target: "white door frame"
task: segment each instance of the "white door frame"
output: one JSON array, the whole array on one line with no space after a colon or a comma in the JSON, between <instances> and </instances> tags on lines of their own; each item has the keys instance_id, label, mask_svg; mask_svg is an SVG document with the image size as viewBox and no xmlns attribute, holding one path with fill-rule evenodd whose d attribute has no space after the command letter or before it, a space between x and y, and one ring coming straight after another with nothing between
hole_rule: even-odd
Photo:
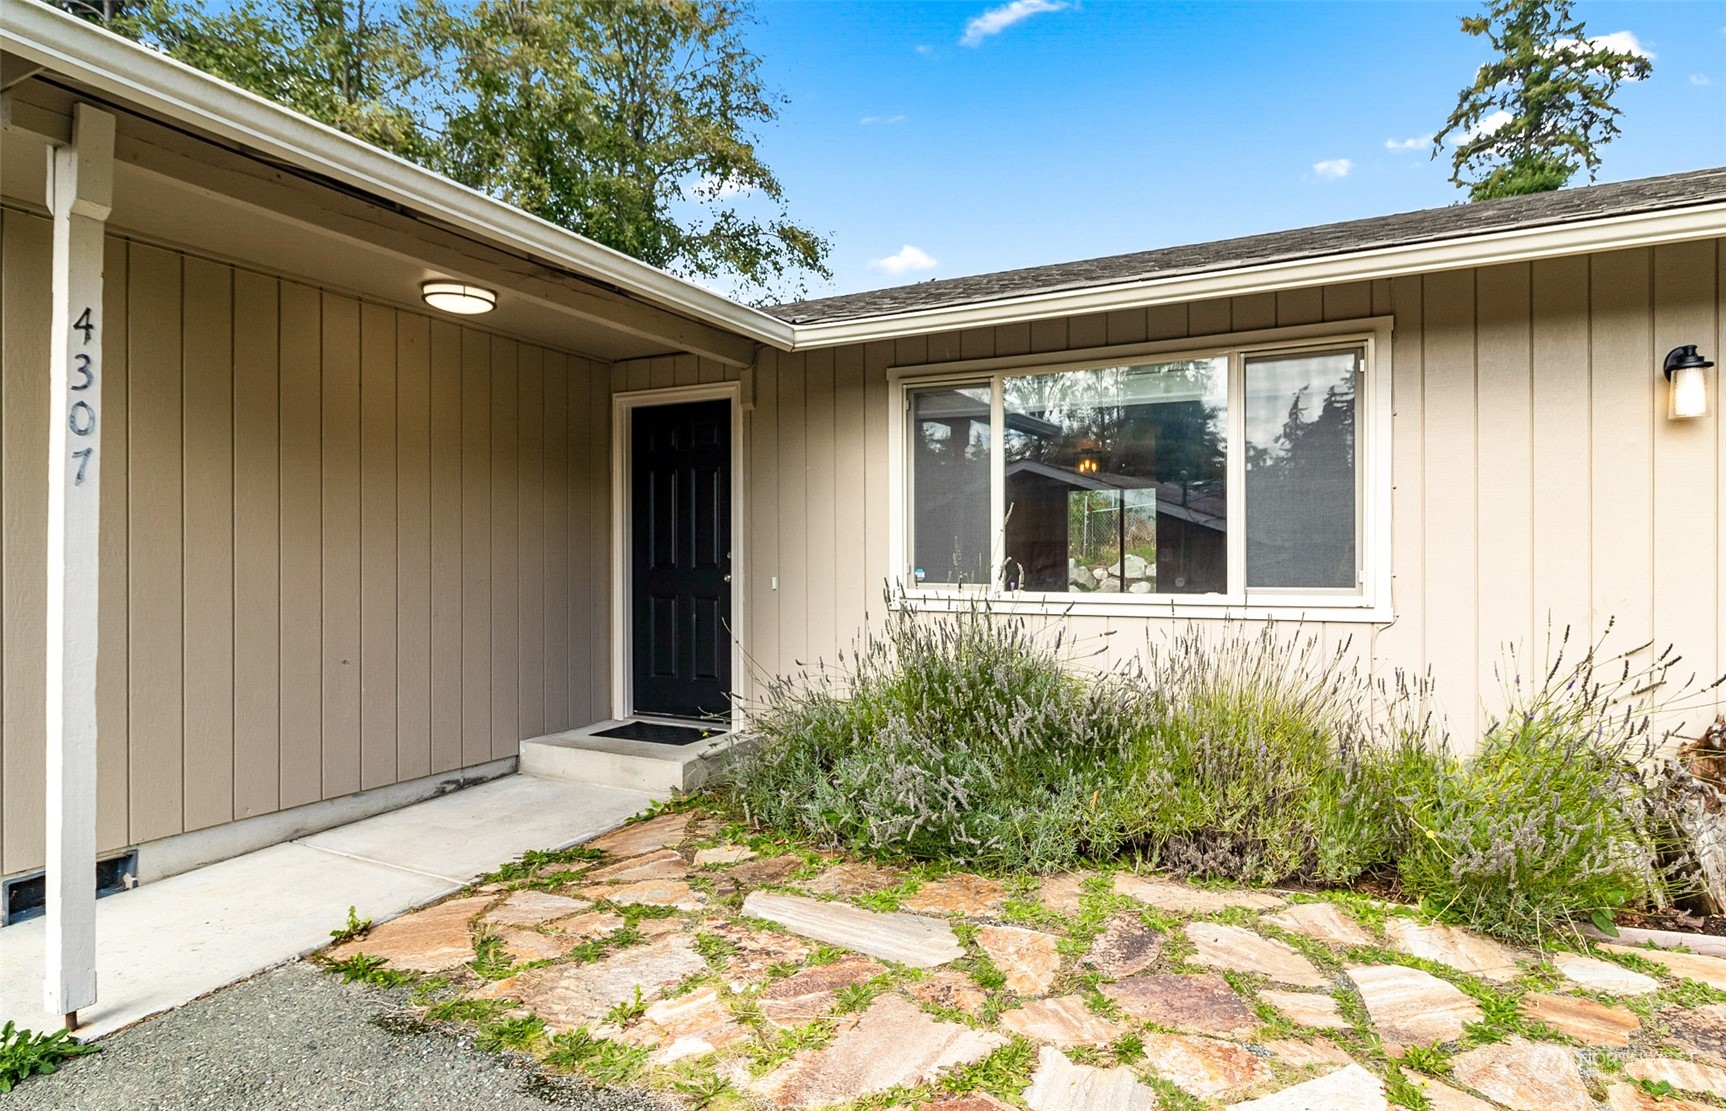
<instances>
[{"instance_id":1,"label":"white door frame","mask_svg":"<svg viewBox=\"0 0 1726 1111\"><path fill-rule=\"evenodd\" d=\"M622 720L634 714L633 685L632 523L631 414L634 408L726 399L731 409L731 585L730 613L732 650L732 724L741 722L745 660L747 563L744 528L744 433L741 383L726 382L614 393L612 397L612 597L611 648L612 654L611 717Z\"/></svg>"}]
</instances>

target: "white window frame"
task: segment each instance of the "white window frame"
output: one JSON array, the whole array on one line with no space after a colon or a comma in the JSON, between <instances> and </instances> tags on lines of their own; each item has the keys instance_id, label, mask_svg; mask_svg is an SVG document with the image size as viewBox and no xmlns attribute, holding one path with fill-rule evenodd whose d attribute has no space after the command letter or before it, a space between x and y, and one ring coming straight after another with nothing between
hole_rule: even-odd
<instances>
[{"instance_id":1,"label":"white window frame","mask_svg":"<svg viewBox=\"0 0 1726 1111\"><path fill-rule=\"evenodd\" d=\"M1263 620L1333 619L1384 624L1394 620L1390 550L1392 489L1392 317L1268 329L1179 340L935 364L888 367L891 407L889 415L889 545L894 587L920 609L960 610L985 597L997 612L1045 615L1121 616ZM1228 592L1219 594L1098 594L1001 590L1000 583L1004 551L1005 473L1002 381L1007 377L1075 371L1135 362L1160 362L1227 357L1229 372L1228 443ZM1359 590L1249 590L1246 585L1244 372L1247 357L1348 348L1362 349L1362 372L1356 400L1357 502ZM909 393L916 388L987 385L991 394L991 583L965 586L915 583L910 562L910 482Z\"/></svg>"}]
</instances>

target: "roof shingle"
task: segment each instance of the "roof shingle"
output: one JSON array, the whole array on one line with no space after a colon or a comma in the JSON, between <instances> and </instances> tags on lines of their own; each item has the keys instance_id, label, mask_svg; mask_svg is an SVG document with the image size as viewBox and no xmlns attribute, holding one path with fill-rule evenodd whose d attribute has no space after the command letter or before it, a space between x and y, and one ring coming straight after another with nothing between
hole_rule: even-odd
<instances>
[{"instance_id":1,"label":"roof shingle","mask_svg":"<svg viewBox=\"0 0 1726 1111\"><path fill-rule=\"evenodd\" d=\"M1677 174L1436 208L1217 241L950 279L937 280L773 306L765 311L794 324L814 324L888 316L1018 297L1336 255L1726 201L1726 166Z\"/></svg>"}]
</instances>

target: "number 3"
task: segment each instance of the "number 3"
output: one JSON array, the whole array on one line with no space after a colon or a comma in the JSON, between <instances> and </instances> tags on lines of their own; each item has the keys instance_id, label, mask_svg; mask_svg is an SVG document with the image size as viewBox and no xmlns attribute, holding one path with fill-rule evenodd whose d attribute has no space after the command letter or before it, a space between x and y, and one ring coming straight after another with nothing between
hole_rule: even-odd
<instances>
[{"instance_id":1,"label":"number 3","mask_svg":"<svg viewBox=\"0 0 1726 1111\"><path fill-rule=\"evenodd\" d=\"M78 353L73 356L77 361L78 365L74 368L74 372L83 375L83 381L69 388L74 391L81 391L90 387L94 380L94 374L91 368L91 358L88 354Z\"/></svg>"}]
</instances>

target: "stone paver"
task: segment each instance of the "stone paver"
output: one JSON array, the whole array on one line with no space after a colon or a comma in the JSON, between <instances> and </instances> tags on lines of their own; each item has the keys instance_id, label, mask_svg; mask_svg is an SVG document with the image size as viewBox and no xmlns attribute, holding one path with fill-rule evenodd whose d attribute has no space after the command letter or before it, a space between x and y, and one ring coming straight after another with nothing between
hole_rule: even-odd
<instances>
[{"instance_id":1,"label":"stone paver","mask_svg":"<svg viewBox=\"0 0 1726 1111\"><path fill-rule=\"evenodd\" d=\"M685 882L673 879L646 879L630 883L593 885L579 889L575 894L593 900L607 900L616 904L645 905L668 907L684 910L694 910L703 905L705 899Z\"/></svg>"},{"instance_id":2,"label":"stone paver","mask_svg":"<svg viewBox=\"0 0 1726 1111\"><path fill-rule=\"evenodd\" d=\"M1034 1111L1153 1111L1157 1106L1155 1093L1137 1080L1131 1069L1123 1067L1104 1069L1074 1063L1058 1050L1044 1046L1040 1051L1037 1071L1033 1073L1031 1086L1023 1094L1027 1105Z\"/></svg>"},{"instance_id":3,"label":"stone paver","mask_svg":"<svg viewBox=\"0 0 1726 1111\"><path fill-rule=\"evenodd\" d=\"M764 1017L781 1028L802 1025L821 1017L835 1004L839 990L865 982L885 972L884 966L868 958L852 955L831 964L806 969L769 985L758 997L758 1004Z\"/></svg>"},{"instance_id":4,"label":"stone paver","mask_svg":"<svg viewBox=\"0 0 1726 1111\"><path fill-rule=\"evenodd\" d=\"M1283 911L1265 916L1264 920L1285 930L1329 944L1346 947L1371 945L1377 942L1368 931L1350 918L1335 904L1326 901L1292 905Z\"/></svg>"},{"instance_id":5,"label":"stone paver","mask_svg":"<svg viewBox=\"0 0 1726 1111\"><path fill-rule=\"evenodd\" d=\"M1712 1111L1712 1109L1692 1101L1670 1096L1656 1097L1628 1083L1616 1083L1607 1088L1607 1105L1610 1111Z\"/></svg>"},{"instance_id":6,"label":"stone paver","mask_svg":"<svg viewBox=\"0 0 1726 1111\"><path fill-rule=\"evenodd\" d=\"M1156 1074L1192 1094L1206 1099L1226 1097L1270 1080L1274 1074L1266 1061L1240 1045L1216 1039L1172 1034L1148 1033L1143 1036L1146 1063Z\"/></svg>"},{"instance_id":7,"label":"stone paver","mask_svg":"<svg viewBox=\"0 0 1726 1111\"><path fill-rule=\"evenodd\" d=\"M1178 913L1214 913L1232 908L1264 910L1282 907L1285 900L1267 893L1240 889L1219 889L1197 888L1162 878L1150 877L1129 873L1117 873L1114 882L1114 891L1160 909Z\"/></svg>"},{"instance_id":8,"label":"stone paver","mask_svg":"<svg viewBox=\"0 0 1726 1111\"><path fill-rule=\"evenodd\" d=\"M793 935L754 928L744 924L717 918L710 918L700 922L699 933L726 941L733 949L726 957L726 966L723 973L728 980L742 984L765 979L768 971L776 966L801 964L809 955L810 946Z\"/></svg>"},{"instance_id":9,"label":"stone paver","mask_svg":"<svg viewBox=\"0 0 1726 1111\"><path fill-rule=\"evenodd\" d=\"M962 1024L935 1020L902 998L888 994L877 999L861 1016L843 1025L834 1041L825 1048L797 1057L751 1086L754 1093L790 1108L811 1108L849 1100L900 1085L911 1086L929 1080L954 1067L983 1059L1008 1041L1002 1035L975 1030Z\"/></svg>"},{"instance_id":10,"label":"stone paver","mask_svg":"<svg viewBox=\"0 0 1726 1111\"><path fill-rule=\"evenodd\" d=\"M1261 1098L1229 1105L1229 1111L1384 1111L1389 1107L1381 1081L1360 1065L1352 1063L1324 1076L1298 1084Z\"/></svg>"},{"instance_id":11,"label":"stone paver","mask_svg":"<svg viewBox=\"0 0 1726 1111\"><path fill-rule=\"evenodd\" d=\"M1581 1078L1575 1059L1567 1049L1556 1045L1532 1043L1514 1036L1506 1042L1487 1045L1452 1058L1453 1075L1459 1082L1516 1111L1593 1111L1594 1104Z\"/></svg>"},{"instance_id":12,"label":"stone paver","mask_svg":"<svg viewBox=\"0 0 1726 1111\"><path fill-rule=\"evenodd\" d=\"M1350 966L1346 972L1355 985L1382 1040L1389 1046L1396 1047L1452 1041L1461 1035L1466 1024L1479 1021L1482 1016L1479 1007L1456 987L1421 970L1392 965Z\"/></svg>"},{"instance_id":13,"label":"stone paver","mask_svg":"<svg viewBox=\"0 0 1726 1111\"><path fill-rule=\"evenodd\" d=\"M625 923L622 917L609 911L591 911L553 922L550 927L560 934L579 940L583 940L601 937L623 927Z\"/></svg>"},{"instance_id":14,"label":"stone paver","mask_svg":"<svg viewBox=\"0 0 1726 1111\"><path fill-rule=\"evenodd\" d=\"M814 894L854 897L873 893L898 884L905 878L901 870L862 862L844 862L828 868L813 878L801 882L800 886Z\"/></svg>"},{"instance_id":15,"label":"stone paver","mask_svg":"<svg viewBox=\"0 0 1726 1111\"><path fill-rule=\"evenodd\" d=\"M1081 912L1082 884L1087 877L1087 873L1062 873L1042 878L1039 885L1039 898L1045 906L1059 914L1074 916Z\"/></svg>"},{"instance_id":16,"label":"stone paver","mask_svg":"<svg viewBox=\"0 0 1726 1111\"><path fill-rule=\"evenodd\" d=\"M1256 1014L1220 976L1205 974L1143 974L1102 986L1102 993L1112 999L1132 1018L1170 1028L1226 1037L1240 1036L1257 1029L1261 1024Z\"/></svg>"},{"instance_id":17,"label":"stone paver","mask_svg":"<svg viewBox=\"0 0 1726 1111\"><path fill-rule=\"evenodd\" d=\"M557 919L568 917L591 909L591 903L543 891L525 889L512 892L501 904L486 913L485 920L493 925L532 927Z\"/></svg>"},{"instance_id":18,"label":"stone paver","mask_svg":"<svg viewBox=\"0 0 1726 1111\"><path fill-rule=\"evenodd\" d=\"M1079 1046L1101 1046L1113 1043L1129 1031L1126 1025L1099 1015L1090 1009L1083 997L1075 995L1031 1001L1019 1008L1001 1013L999 1022L1003 1028L1035 1041L1067 1049Z\"/></svg>"},{"instance_id":19,"label":"stone paver","mask_svg":"<svg viewBox=\"0 0 1726 1111\"><path fill-rule=\"evenodd\" d=\"M1290 1021L1302 1026L1330 1029L1348 1028L1349 1024L1342 1015L1337 1001L1329 995L1312 993L1267 990L1258 992L1260 998L1273 1007Z\"/></svg>"},{"instance_id":20,"label":"stone paver","mask_svg":"<svg viewBox=\"0 0 1726 1111\"><path fill-rule=\"evenodd\" d=\"M1533 993L1520 1000L1523 1012L1588 1046L1629 1046L1631 1036L1639 1029L1639 1017L1627 1008L1608 1005L1577 997L1550 993Z\"/></svg>"},{"instance_id":21,"label":"stone paver","mask_svg":"<svg viewBox=\"0 0 1726 1111\"><path fill-rule=\"evenodd\" d=\"M743 846L730 845L701 849L695 853L693 862L695 867L704 867L716 865L730 865L755 858L758 854L753 850Z\"/></svg>"},{"instance_id":22,"label":"stone paver","mask_svg":"<svg viewBox=\"0 0 1726 1111\"><path fill-rule=\"evenodd\" d=\"M583 878L587 883L635 881L650 879L680 879L687 875L689 866L681 854L671 849L663 849L591 870Z\"/></svg>"},{"instance_id":23,"label":"stone paver","mask_svg":"<svg viewBox=\"0 0 1726 1111\"><path fill-rule=\"evenodd\" d=\"M1422 925L1408 918L1393 916L1385 922L1385 935L1391 947L1407 954L1442 964L1459 971L1502 983L1512 981L1519 973L1515 951L1493 940L1442 924Z\"/></svg>"},{"instance_id":24,"label":"stone paver","mask_svg":"<svg viewBox=\"0 0 1726 1111\"><path fill-rule=\"evenodd\" d=\"M1620 995L1635 995L1652 994L1660 989L1659 982L1652 977L1634 971L1612 962L1574 954L1562 953L1552 955L1551 962L1567 979L1586 989Z\"/></svg>"},{"instance_id":25,"label":"stone paver","mask_svg":"<svg viewBox=\"0 0 1726 1111\"><path fill-rule=\"evenodd\" d=\"M958 874L942 880L925 883L916 892L900 901L900 909L916 913L938 915L961 914L982 914L998 909L1006 896L1005 888L1000 882L968 874Z\"/></svg>"},{"instance_id":26,"label":"stone paver","mask_svg":"<svg viewBox=\"0 0 1726 1111\"><path fill-rule=\"evenodd\" d=\"M733 890L748 887L773 886L787 883L793 874L803 866L802 858L788 854L778 856L764 857L744 862L719 873L718 878L721 884Z\"/></svg>"},{"instance_id":27,"label":"stone paver","mask_svg":"<svg viewBox=\"0 0 1726 1111\"><path fill-rule=\"evenodd\" d=\"M1717 1003L1686 1010L1674 1008L1663 1009L1659 1016L1671 1033L1671 1040L1710 1063L1726 1067L1726 1003Z\"/></svg>"},{"instance_id":28,"label":"stone paver","mask_svg":"<svg viewBox=\"0 0 1726 1111\"><path fill-rule=\"evenodd\" d=\"M1015 1107L986 1092L975 1092L966 1095L949 1097L932 1102L923 1102L918 1105L919 1111L1015 1111Z\"/></svg>"},{"instance_id":29,"label":"stone paver","mask_svg":"<svg viewBox=\"0 0 1726 1111\"><path fill-rule=\"evenodd\" d=\"M505 927L495 931L513 965L530 961L553 960L563 956L575 943L565 935L542 933L521 927Z\"/></svg>"},{"instance_id":30,"label":"stone paver","mask_svg":"<svg viewBox=\"0 0 1726 1111\"><path fill-rule=\"evenodd\" d=\"M690 814L668 814L646 821L624 826L589 842L589 847L601 850L614 857L631 857L665 848L674 847L685 839L691 818Z\"/></svg>"},{"instance_id":31,"label":"stone paver","mask_svg":"<svg viewBox=\"0 0 1726 1111\"><path fill-rule=\"evenodd\" d=\"M977 942L1005 978L1007 989L1021 995L1039 995L1047 992L1060 968L1057 937L1041 932L1017 927L983 926L977 931Z\"/></svg>"},{"instance_id":32,"label":"stone paver","mask_svg":"<svg viewBox=\"0 0 1726 1111\"><path fill-rule=\"evenodd\" d=\"M471 939L470 922L491 901L489 897L478 896L450 900L403 916L375 927L364 937L337 945L327 951L332 960L344 960L359 953L386 959L392 968L430 973L445 972L459 967L475 958Z\"/></svg>"},{"instance_id":33,"label":"stone paver","mask_svg":"<svg viewBox=\"0 0 1726 1111\"><path fill-rule=\"evenodd\" d=\"M474 994L481 999L518 1000L522 1011L537 1014L554 1033L597 1022L616 1004L633 1001L639 988L641 1000L656 1001L666 988L707 968L687 935L669 935L645 945L624 949L589 964L559 964L530 969L489 985Z\"/></svg>"},{"instance_id":34,"label":"stone paver","mask_svg":"<svg viewBox=\"0 0 1726 1111\"><path fill-rule=\"evenodd\" d=\"M1162 934L1127 916L1118 916L1110 920L1106 928L1093 942L1083 962L1110 979L1120 979L1145 970L1156 962L1162 947Z\"/></svg>"},{"instance_id":35,"label":"stone paver","mask_svg":"<svg viewBox=\"0 0 1726 1111\"><path fill-rule=\"evenodd\" d=\"M1309 1066L1344 1065L1352 1063L1352 1058L1333 1042L1325 1038L1319 1038L1309 1042L1294 1038L1267 1041L1262 1047L1276 1060L1293 1068L1301 1068Z\"/></svg>"},{"instance_id":36,"label":"stone paver","mask_svg":"<svg viewBox=\"0 0 1726 1111\"><path fill-rule=\"evenodd\" d=\"M905 988L911 997L924 1005L969 1013L981 1008L987 1000L987 993L968 975L948 968L909 985Z\"/></svg>"},{"instance_id":37,"label":"stone paver","mask_svg":"<svg viewBox=\"0 0 1726 1111\"><path fill-rule=\"evenodd\" d=\"M1718 990L1726 990L1726 959L1691 953L1683 953L1661 949L1607 944L1602 947L1613 952L1631 954L1663 965L1674 976L1695 980Z\"/></svg>"},{"instance_id":38,"label":"stone paver","mask_svg":"<svg viewBox=\"0 0 1726 1111\"><path fill-rule=\"evenodd\" d=\"M1624 1073L1631 1078L1650 1081L1657 1084L1663 1081L1680 1091L1707 1094L1726 1099L1726 1069L1691 1061L1660 1057L1634 1060L1625 1065Z\"/></svg>"},{"instance_id":39,"label":"stone paver","mask_svg":"<svg viewBox=\"0 0 1726 1111\"><path fill-rule=\"evenodd\" d=\"M1184 932L1196 949L1189 962L1217 968L1263 975L1272 981L1306 987L1325 987L1330 981L1304 957L1285 943L1265 938L1243 927L1207 922L1195 922L1187 925Z\"/></svg>"},{"instance_id":40,"label":"stone paver","mask_svg":"<svg viewBox=\"0 0 1726 1111\"><path fill-rule=\"evenodd\" d=\"M1493 1105L1472 1095L1460 1091L1443 1083L1405 1070L1405 1077L1413 1078L1420 1086L1428 1101L1428 1111L1496 1111Z\"/></svg>"},{"instance_id":41,"label":"stone paver","mask_svg":"<svg viewBox=\"0 0 1726 1111\"><path fill-rule=\"evenodd\" d=\"M750 1037L750 1030L736 1020L715 987L708 985L675 999L663 999L647 1007L642 1017L641 1027L652 1028L665 1043L650 1058L654 1064L666 1064L688 1057L707 1055Z\"/></svg>"},{"instance_id":42,"label":"stone paver","mask_svg":"<svg viewBox=\"0 0 1726 1111\"><path fill-rule=\"evenodd\" d=\"M965 955L951 927L944 921L902 913L879 913L837 902L824 902L801 897L754 892L744 900L743 914L773 921L803 936L917 968L936 967Z\"/></svg>"}]
</instances>

